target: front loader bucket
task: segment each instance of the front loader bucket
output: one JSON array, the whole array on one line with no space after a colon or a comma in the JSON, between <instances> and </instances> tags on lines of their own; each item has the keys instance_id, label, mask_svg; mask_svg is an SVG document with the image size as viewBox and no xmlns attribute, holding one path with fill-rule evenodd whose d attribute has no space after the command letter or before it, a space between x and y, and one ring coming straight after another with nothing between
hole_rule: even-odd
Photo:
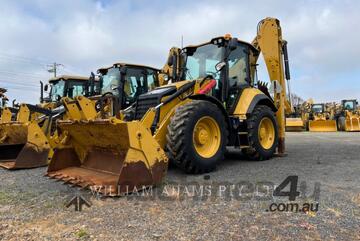
<instances>
[{"instance_id":1,"label":"front loader bucket","mask_svg":"<svg viewBox=\"0 0 360 241\"><path fill-rule=\"evenodd\" d=\"M353 132L358 131L360 131L360 118L358 117L349 117L351 118L346 118L345 125L345 131Z\"/></svg>"},{"instance_id":2,"label":"front loader bucket","mask_svg":"<svg viewBox=\"0 0 360 241\"><path fill-rule=\"evenodd\" d=\"M26 123L13 122L9 123L4 123L0 124L0 167L8 169L19 169L32 168L46 166L48 161L48 154L50 150L50 147L47 139L43 132L37 123Z\"/></svg>"},{"instance_id":3,"label":"front loader bucket","mask_svg":"<svg viewBox=\"0 0 360 241\"><path fill-rule=\"evenodd\" d=\"M286 118L286 131L292 132L303 131L304 131L305 127L303 120L300 118Z\"/></svg>"},{"instance_id":4,"label":"front loader bucket","mask_svg":"<svg viewBox=\"0 0 360 241\"><path fill-rule=\"evenodd\" d=\"M167 172L168 160L164 152L148 130L139 121L125 122L114 118L103 120L96 120L87 122L77 121L62 121L57 124L63 134L62 145L54 149L54 154L48 168L47 176L51 178L58 179L75 186L85 188L89 188L93 191L108 196L117 196L137 191L160 183Z\"/></svg>"},{"instance_id":5,"label":"front loader bucket","mask_svg":"<svg viewBox=\"0 0 360 241\"><path fill-rule=\"evenodd\" d=\"M337 127L336 120L311 120L313 121L309 121L309 131L312 132L335 132L337 131Z\"/></svg>"}]
</instances>

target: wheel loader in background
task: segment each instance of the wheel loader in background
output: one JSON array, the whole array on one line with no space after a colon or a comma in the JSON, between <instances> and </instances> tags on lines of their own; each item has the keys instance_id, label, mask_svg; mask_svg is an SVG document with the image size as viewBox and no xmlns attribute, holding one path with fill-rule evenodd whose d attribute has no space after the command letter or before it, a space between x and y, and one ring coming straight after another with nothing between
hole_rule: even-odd
<instances>
[{"instance_id":1,"label":"wheel loader in background","mask_svg":"<svg viewBox=\"0 0 360 241\"><path fill-rule=\"evenodd\" d=\"M286 115L286 129L287 133L289 131L293 132L298 131L302 131L306 130L306 124L304 120L304 114L301 109L302 105L298 105L294 107L294 111L290 114Z\"/></svg>"},{"instance_id":2,"label":"wheel loader in background","mask_svg":"<svg viewBox=\"0 0 360 241\"><path fill-rule=\"evenodd\" d=\"M348 132L356 131L360 131L360 111L358 108L358 103L356 99L351 99L347 100L342 100L341 103L341 108L336 117L339 131L350 131Z\"/></svg>"},{"instance_id":3,"label":"wheel loader in background","mask_svg":"<svg viewBox=\"0 0 360 241\"><path fill-rule=\"evenodd\" d=\"M88 84L88 78L77 76L61 76L49 80L49 84L44 87L41 82L41 103L37 105L25 104L20 104L20 108L5 108L2 117L2 123L0 123L0 167L8 169L33 168L47 165L49 153L51 153L51 137L55 131L53 125L57 118L66 118L61 107L60 99L65 96L72 98L87 92ZM43 90L47 91L50 87L49 96L44 99ZM15 113L16 119L13 121L12 117Z\"/></svg>"},{"instance_id":4,"label":"wheel loader in background","mask_svg":"<svg viewBox=\"0 0 360 241\"><path fill-rule=\"evenodd\" d=\"M310 132L336 132L337 130L337 124L335 118L335 114L334 112L335 106L333 103L323 104L325 103L321 103L317 104L312 104L311 108L311 112L309 114L309 119L308 128Z\"/></svg>"},{"instance_id":5,"label":"wheel loader in background","mask_svg":"<svg viewBox=\"0 0 360 241\"><path fill-rule=\"evenodd\" d=\"M179 81L155 89L139 96L133 108L132 118L125 120L114 117L81 121L58 121L58 131L64 134L60 144L55 150L47 172L47 176L84 188L90 188L105 195L121 195L161 183L166 174L169 160L187 173L206 173L214 170L219 162L223 160L226 146L232 146L242 149L251 159L264 160L273 157L276 152L281 155L285 150L285 119L286 79L290 79L286 42L282 38L279 20L272 18L266 18L259 23L257 35L252 44L239 40L228 35L214 38L209 42L184 48L180 57ZM267 94L255 87L256 81L255 76L257 60L262 52L272 85L273 96Z\"/></svg>"},{"instance_id":6,"label":"wheel loader in background","mask_svg":"<svg viewBox=\"0 0 360 241\"><path fill-rule=\"evenodd\" d=\"M309 114L311 111L311 104L312 106L314 100L310 99L300 104L295 107L294 108L294 112L286 116L286 131L293 132L302 131L306 131L308 128Z\"/></svg>"},{"instance_id":7,"label":"wheel loader in background","mask_svg":"<svg viewBox=\"0 0 360 241\"><path fill-rule=\"evenodd\" d=\"M118 118L129 118L132 114L132 108L130 108L136 101L139 96L160 86L165 85L170 82L176 82L177 73L174 67L179 65L179 57L180 49L176 47L172 47L169 52L168 58L166 63L161 70L148 66L125 63L116 63L111 66L98 69L100 87L100 95L87 98L81 96L72 100L65 97L62 101L70 120L88 120L96 118L108 118L114 116ZM98 101L95 102L91 101L94 99Z\"/></svg>"}]
</instances>

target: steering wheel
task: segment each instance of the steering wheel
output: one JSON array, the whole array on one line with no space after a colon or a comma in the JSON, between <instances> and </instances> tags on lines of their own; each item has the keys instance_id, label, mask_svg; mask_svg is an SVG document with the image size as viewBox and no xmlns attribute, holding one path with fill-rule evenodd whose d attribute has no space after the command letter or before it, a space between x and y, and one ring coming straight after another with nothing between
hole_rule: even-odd
<instances>
[{"instance_id":1,"label":"steering wheel","mask_svg":"<svg viewBox=\"0 0 360 241\"><path fill-rule=\"evenodd\" d=\"M208 75L205 77L209 77L210 76L214 79L217 73L215 72L210 71L206 71L206 75Z\"/></svg>"}]
</instances>

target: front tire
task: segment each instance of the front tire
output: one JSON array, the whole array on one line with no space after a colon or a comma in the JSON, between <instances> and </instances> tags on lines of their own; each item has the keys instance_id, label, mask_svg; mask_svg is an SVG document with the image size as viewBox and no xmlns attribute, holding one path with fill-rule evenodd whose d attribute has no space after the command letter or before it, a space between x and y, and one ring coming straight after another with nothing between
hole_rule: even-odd
<instances>
[{"instance_id":1,"label":"front tire","mask_svg":"<svg viewBox=\"0 0 360 241\"><path fill-rule=\"evenodd\" d=\"M254 111L251 114L247 121L248 134L249 144L250 148L243 149L243 153L250 159L259 161L268 159L274 156L278 143L278 130L277 123L275 118L275 114L268 106L260 105L255 107Z\"/></svg>"},{"instance_id":2,"label":"front tire","mask_svg":"<svg viewBox=\"0 0 360 241\"><path fill-rule=\"evenodd\" d=\"M185 171L187 173L207 173L213 171L219 162L223 160L226 149L228 135L227 126L224 116L217 106L209 101L198 100L194 100L189 103L177 108L168 127L167 142L167 151L169 159L178 167Z\"/></svg>"}]
</instances>

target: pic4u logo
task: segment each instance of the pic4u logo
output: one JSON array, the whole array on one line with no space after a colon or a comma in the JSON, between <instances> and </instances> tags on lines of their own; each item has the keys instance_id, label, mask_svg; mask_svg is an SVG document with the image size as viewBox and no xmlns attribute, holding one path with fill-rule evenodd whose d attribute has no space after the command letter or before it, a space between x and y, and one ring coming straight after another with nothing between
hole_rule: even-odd
<instances>
[{"instance_id":1,"label":"pic4u logo","mask_svg":"<svg viewBox=\"0 0 360 241\"><path fill-rule=\"evenodd\" d=\"M316 182L314 186L314 190L311 196L306 196L307 186L304 180L298 187L298 176L288 176L281 184L274 189L273 194L273 198L279 197L279 199L282 197L288 197L289 202L275 202L271 203L266 211L269 212L285 212L306 213L315 214L319 209L320 187L320 183Z\"/></svg>"}]
</instances>

